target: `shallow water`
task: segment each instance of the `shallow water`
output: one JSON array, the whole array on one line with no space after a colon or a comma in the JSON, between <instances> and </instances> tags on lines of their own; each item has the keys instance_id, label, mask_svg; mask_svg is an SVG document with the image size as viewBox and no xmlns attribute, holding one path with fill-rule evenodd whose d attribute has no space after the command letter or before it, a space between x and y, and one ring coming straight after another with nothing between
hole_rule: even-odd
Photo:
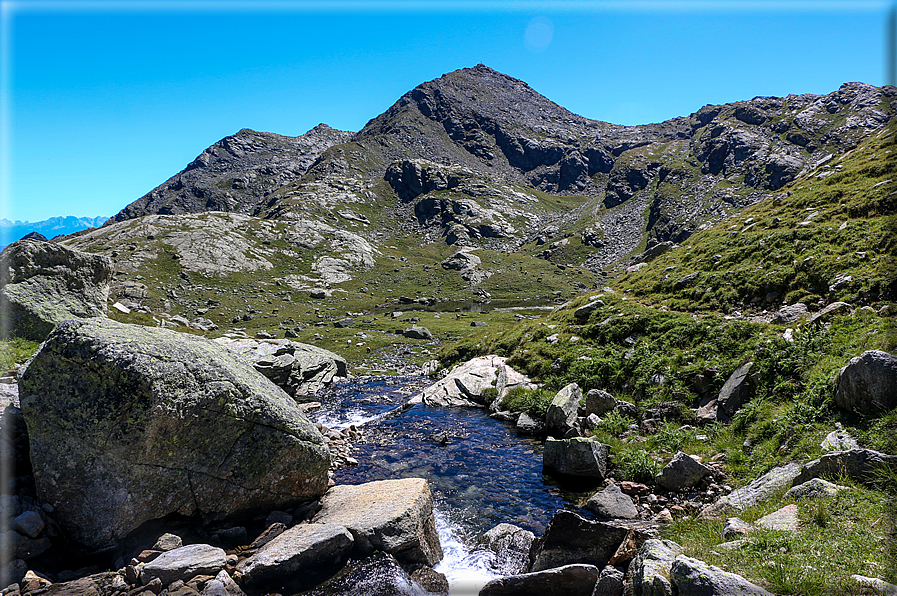
<instances>
[{"instance_id":1,"label":"shallow water","mask_svg":"<svg viewBox=\"0 0 897 596\"><path fill-rule=\"evenodd\" d=\"M339 484L358 484L376 480L415 477L428 478L434 496L436 519L445 558L436 568L449 578L453 594L475 594L486 581L502 574L500 564L491 553L476 547L477 537L501 522L511 523L541 535L551 517L558 509L575 507L542 471L542 441L518 436L510 424L494 420L484 410L468 408L435 408L420 404L404 409L400 408L412 395L432 381L420 377L369 377L338 384L332 393L322 398L322 409L311 416L333 429L364 423L365 443L357 444L358 450L354 455L360 465L339 470L333 479ZM443 445L429 438L440 431L447 433L447 443Z\"/></svg>"}]
</instances>

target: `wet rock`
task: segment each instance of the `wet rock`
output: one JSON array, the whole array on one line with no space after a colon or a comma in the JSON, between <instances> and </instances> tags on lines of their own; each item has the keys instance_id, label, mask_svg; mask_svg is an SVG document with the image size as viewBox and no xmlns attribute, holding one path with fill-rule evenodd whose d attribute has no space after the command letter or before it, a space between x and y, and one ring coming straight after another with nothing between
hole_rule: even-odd
<instances>
[{"instance_id":1,"label":"wet rock","mask_svg":"<svg viewBox=\"0 0 897 596\"><path fill-rule=\"evenodd\" d=\"M615 567L608 565L601 570L596 585L594 594L598 596L622 596L624 589L624 573Z\"/></svg>"},{"instance_id":2,"label":"wet rock","mask_svg":"<svg viewBox=\"0 0 897 596\"><path fill-rule=\"evenodd\" d=\"M320 586L303 594L304 596L424 596L429 593L408 576L395 558L386 553L376 552L367 558L349 563L335 575Z\"/></svg>"},{"instance_id":3,"label":"wet rock","mask_svg":"<svg viewBox=\"0 0 897 596\"><path fill-rule=\"evenodd\" d=\"M575 438L559 440L548 438L545 444L543 454L543 467L547 471L569 476L579 476L603 480L607 471L607 463L610 447L593 439L578 437Z\"/></svg>"},{"instance_id":4,"label":"wet rock","mask_svg":"<svg viewBox=\"0 0 897 596\"><path fill-rule=\"evenodd\" d=\"M0 255L0 310L11 334L37 341L45 341L56 324L63 320L105 316L112 274L112 263L107 257L81 252L54 243L29 240L21 240L6 247Z\"/></svg>"},{"instance_id":5,"label":"wet rock","mask_svg":"<svg viewBox=\"0 0 897 596\"><path fill-rule=\"evenodd\" d=\"M635 527L643 541L655 525L645 522L625 521L609 522L588 520L571 511L559 510L552 518L543 536L535 541L530 552L531 571L539 571L568 564L583 563L603 568L617 552L620 546Z\"/></svg>"},{"instance_id":6,"label":"wet rock","mask_svg":"<svg viewBox=\"0 0 897 596\"><path fill-rule=\"evenodd\" d=\"M837 388L835 392L835 401L837 405L846 410L865 415L878 415L897 407L897 356L878 350L871 350L851 359L848 364L840 370L837 379Z\"/></svg>"},{"instance_id":7,"label":"wet rock","mask_svg":"<svg viewBox=\"0 0 897 596\"><path fill-rule=\"evenodd\" d=\"M884 454L873 450L863 449L853 449L846 451L831 452L802 466L799 474L794 478L793 485L799 485L813 478L824 476L837 477L843 474L852 479L859 482L868 482L873 481L877 471L892 466L897 466L897 456Z\"/></svg>"},{"instance_id":8,"label":"wet rock","mask_svg":"<svg viewBox=\"0 0 897 596\"><path fill-rule=\"evenodd\" d=\"M579 432L577 421L578 411L582 394L580 387L575 383L571 383L560 390L554 397L548 408L546 416L546 427L549 434L558 437L568 437L572 432L575 437Z\"/></svg>"},{"instance_id":9,"label":"wet rock","mask_svg":"<svg viewBox=\"0 0 897 596\"><path fill-rule=\"evenodd\" d=\"M555 568L529 573L498 578L490 581L479 591L479 596L529 596L536 594L543 596L592 596L598 577L598 570L594 565L572 564Z\"/></svg>"},{"instance_id":10,"label":"wet rock","mask_svg":"<svg viewBox=\"0 0 897 596\"><path fill-rule=\"evenodd\" d=\"M740 488L725 496L721 497L718 501L703 508L700 517L709 518L717 517L727 511L733 510L740 511L758 504L767 500L780 490L792 484L800 473L801 468L800 464L790 463L783 466L775 468L745 486Z\"/></svg>"},{"instance_id":11,"label":"wet rock","mask_svg":"<svg viewBox=\"0 0 897 596\"><path fill-rule=\"evenodd\" d=\"M814 499L837 496L838 493L844 490L848 490L848 487L841 486L827 481L820 478L814 478L801 484L796 485L791 488L785 493L784 498L796 500L809 499Z\"/></svg>"},{"instance_id":12,"label":"wet rock","mask_svg":"<svg viewBox=\"0 0 897 596\"><path fill-rule=\"evenodd\" d=\"M54 517L70 536L90 549L107 548L144 522L175 513L188 516L199 513L212 520L252 509L298 503L319 496L326 488L330 457L322 436L304 416L292 398L215 343L189 334L97 319L61 322L20 376L22 409L29 429L34 477L41 500L54 508Z\"/></svg>"},{"instance_id":13,"label":"wet rock","mask_svg":"<svg viewBox=\"0 0 897 596\"><path fill-rule=\"evenodd\" d=\"M682 551L682 547L672 541L649 539L643 545L636 556L632 561L629 568L634 596L673 596L674 592L670 578L671 568L676 558Z\"/></svg>"},{"instance_id":14,"label":"wet rock","mask_svg":"<svg viewBox=\"0 0 897 596\"><path fill-rule=\"evenodd\" d=\"M678 555L671 566L670 577L677 590L678 596L773 596L773 594L735 574L727 572L698 560L682 555Z\"/></svg>"},{"instance_id":15,"label":"wet rock","mask_svg":"<svg viewBox=\"0 0 897 596\"><path fill-rule=\"evenodd\" d=\"M604 489L593 494L585 504L585 508L599 516L605 518L614 518L633 519L638 517L638 511L630 497L623 493L617 484L610 484Z\"/></svg>"},{"instance_id":16,"label":"wet rock","mask_svg":"<svg viewBox=\"0 0 897 596\"><path fill-rule=\"evenodd\" d=\"M237 570L242 574L244 584L248 587L257 587L262 585L287 584L292 576L298 574L308 574L335 567L347 558L353 546L354 540L352 534L343 526L326 523L313 523L311 524L299 524L285 531L263 546L256 553L238 563Z\"/></svg>"},{"instance_id":17,"label":"wet rock","mask_svg":"<svg viewBox=\"0 0 897 596\"><path fill-rule=\"evenodd\" d=\"M217 574L226 564L226 555L223 549L204 544L194 544L167 551L143 566L140 576L141 583L146 584L155 579L159 579L163 585L168 585L178 580L186 581L199 574Z\"/></svg>"},{"instance_id":18,"label":"wet rock","mask_svg":"<svg viewBox=\"0 0 897 596\"><path fill-rule=\"evenodd\" d=\"M495 553L498 566L497 572L506 575L513 575L523 573L529 565L529 554L535 538L533 533L511 524L501 523L491 529L482 536L479 541L481 545Z\"/></svg>"},{"instance_id":19,"label":"wet rock","mask_svg":"<svg viewBox=\"0 0 897 596\"><path fill-rule=\"evenodd\" d=\"M542 435L545 431L545 425L543 421L534 419L527 413L523 411L517 419L515 427L518 434L528 436Z\"/></svg>"},{"instance_id":20,"label":"wet rock","mask_svg":"<svg viewBox=\"0 0 897 596\"><path fill-rule=\"evenodd\" d=\"M736 369L726 381L717 398L718 405L731 417L746 403L750 400L753 394L753 381L751 377L753 366L753 362L747 362Z\"/></svg>"},{"instance_id":21,"label":"wet rock","mask_svg":"<svg viewBox=\"0 0 897 596\"><path fill-rule=\"evenodd\" d=\"M409 578L428 592L432 593L439 596L448 596L449 592L449 583L447 577L443 574L429 567L423 566L413 571Z\"/></svg>"},{"instance_id":22,"label":"wet rock","mask_svg":"<svg viewBox=\"0 0 897 596\"><path fill-rule=\"evenodd\" d=\"M703 478L712 472L710 469L697 461L691 456L680 451L676 453L670 462L664 467L656 478L657 484L672 491L677 491L695 486Z\"/></svg>"},{"instance_id":23,"label":"wet rock","mask_svg":"<svg viewBox=\"0 0 897 596\"><path fill-rule=\"evenodd\" d=\"M351 532L355 540L355 553L368 554L377 549L391 554L401 561L433 565L443 558L443 554L435 525L432 497L427 480L419 478L377 481L358 485L338 485L330 489L321 500L322 509L313 517L313 522L319 524L329 523L344 526Z\"/></svg>"}]
</instances>

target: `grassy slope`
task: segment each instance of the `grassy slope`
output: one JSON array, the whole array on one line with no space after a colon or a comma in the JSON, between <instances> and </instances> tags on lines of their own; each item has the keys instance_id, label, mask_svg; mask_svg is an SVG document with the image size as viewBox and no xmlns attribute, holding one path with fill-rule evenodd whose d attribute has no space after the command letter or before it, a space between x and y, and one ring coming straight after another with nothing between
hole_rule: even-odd
<instances>
[{"instance_id":1,"label":"grassy slope","mask_svg":"<svg viewBox=\"0 0 897 596\"><path fill-rule=\"evenodd\" d=\"M728 424L717 423L699 430L668 422L644 439L622 438L632 420L609 415L595 435L612 446L618 479L647 479L678 450L724 461L729 483L737 487L785 461L806 461L821 455L820 440L840 423L866 447L897 454L897 412L868 419L842 411L832 404L836 372L852 357L872 348L897 352L894 315L895 211L895 128L895 123L842 160L796 181L776 199L760 203L710 229L692 236L685 245L618 279L600 295L605 305L585 320L576 320L572 312L589 299L584 295L540 321L523 321L508 329L469 338L444 349L439 356L448 363L491 351L511 357L510 363L540 380L548 390L532 396L513 396L519 408L540 411L554 391L573 381L585 389L599 388L644 407L673 399L692 409L699 404L692 379L700 372L718 371L711 383L716 392L741 361L753 360L760 376L755 398ZM731 551L719 550L722 524L680 518L665 533L685 546L690 554L744 575L781 594L861 593L848 578L854 572L897 582L895 481L885 478L870 488L839 479L853 489L832 501L814 501L800 505L804 528L796 537L776 532L762 532L751 546ZM813 310L836 300L847 300L858 309L829 319L825 325L795 324L795 342L784 341L782 327L726 313L757 311L802 301ZM787 503L776 499L742 514L748 522ZM678 278L697 271L697 282L685 288L674 287ZM850 276L853 280L829 291L838 274ZM693 413L684 407L685 423Z\"/></svg>"}]
</instances>

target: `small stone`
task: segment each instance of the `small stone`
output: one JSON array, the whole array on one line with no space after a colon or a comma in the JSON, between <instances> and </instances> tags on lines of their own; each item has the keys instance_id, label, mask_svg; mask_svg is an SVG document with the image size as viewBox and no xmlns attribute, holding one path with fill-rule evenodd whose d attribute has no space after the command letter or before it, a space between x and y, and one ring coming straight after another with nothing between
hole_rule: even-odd
<instances>
[{"instance_id":1,"label":"small stone","mask_svg":"<svg viewBox=\"0 0 897 596\"><path fill-rule=\"evenodd\" d=\"M723 538L730 539L747 535L754 530L754 527L746 522L737 517L732 517L727 520L722 532Z\"/></svg>"},{"instance_id":2,"label":"small stone","mask_svg":"<svg viewBox=\"0 0 897 596\"><path fill-rule=\"evenodd\" d=\"M183 545L180 537L173 534L165 533L158 538L152 549L158 551L165 552L179 548Z\"/></svg>"},{"instance_id":3,"label":"small stone","mask_svg":"<svg viewBox=\"0 0 897 596\"><path fill-rule=\"evenodd\" d=\"M759 519L754 523L758 526L768 529L795 532L799 529L798 506L793 504L784 507Z\"/></svg>"},{"instance_id":4,"label":"small stone","mask_svg":"<svg viewBox=\"0 0 897 596\"><path fill-rule=\"evenodd\" d=\"M13 520L13 526L16 531L35 540L45 528L45 524L40 514L35 511L26 511Z\"/></svg>"}]
</instances>

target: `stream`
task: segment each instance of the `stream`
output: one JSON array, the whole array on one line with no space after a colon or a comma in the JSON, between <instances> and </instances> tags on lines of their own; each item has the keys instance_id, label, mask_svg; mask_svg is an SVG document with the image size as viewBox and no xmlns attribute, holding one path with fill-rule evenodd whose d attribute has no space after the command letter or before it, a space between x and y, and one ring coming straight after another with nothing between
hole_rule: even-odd
<instances>
[{"instance_id":1,"label":"stream","mask_svg":"<svg viewBox=\"0 0 897 596\"><path fill-rule=\"evenodd\" d=\"M401 406L432 381L424 377L364 377L338 383L321 400L322 408L310 415L312 419L334 429L343 429L352 424L363 425L364 442L356 444L358 465L339 469L333 479L339 484L358 484L377 480L416 477L428 478L434 498L437 527L445 557L435 568L447 576L453 594L477 593L486 581L506 574L491 552L476 547L477 537L501 522L515 524L540 536L557 509L575 508L576 493L562 492L542 471L542 441L517 435L511 424L490 418L486 411L472 408L439 408L418 404L404 410ZM431 435L443 432L448 435L445 445L431 439Z\"/></svg>"}]
</instances>

